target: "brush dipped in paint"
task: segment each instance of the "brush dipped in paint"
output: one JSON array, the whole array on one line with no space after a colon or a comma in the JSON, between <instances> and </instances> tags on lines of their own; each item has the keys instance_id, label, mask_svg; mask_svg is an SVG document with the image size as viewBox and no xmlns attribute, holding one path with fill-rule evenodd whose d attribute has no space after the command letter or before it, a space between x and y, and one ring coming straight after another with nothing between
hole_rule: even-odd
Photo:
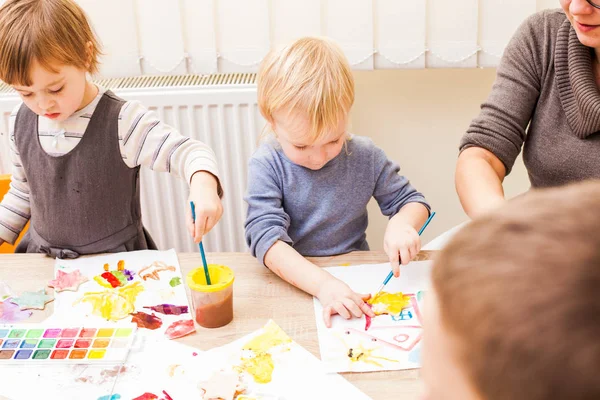
<instances>
[{"instance_id":1,"label":"brush dipped in paint","mask_svg":"<svg viewBox=\"0 0 600 400\"><path fill-rule=\"evenodd\" d=\"M203 264L206 280L207 285L211 285L211 281L209 272L203 246L202 241L200 241L199 246L199 250L202 258ZM190 202L191 209L193 221L195 222L196 217L195 216L195 206L193 202Z\"/></svg>"}]
</instances>

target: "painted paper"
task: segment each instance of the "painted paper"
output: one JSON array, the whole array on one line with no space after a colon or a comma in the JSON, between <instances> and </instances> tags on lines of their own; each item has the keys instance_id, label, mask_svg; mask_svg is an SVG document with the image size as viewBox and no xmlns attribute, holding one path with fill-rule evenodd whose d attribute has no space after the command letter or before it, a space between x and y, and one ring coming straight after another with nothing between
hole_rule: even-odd
<instances>
[{"instance_id":1,"label":"painted paper","mask_svg":"<svg viewBox=\"0 0 600 400\"><path fill-rule=\"evenodd\" d=\"M182 280L181 270L175 250L159 251L144 250L71 260L57 260L55 267L56 277L61 273L68 274L78 270L89 280L82 284L77 292L61 292L56 294L55 315L67 317L69 323L107 323L117 325L135 322L139 328L138 335L148 335L154 338L164 337L172 339L196 332L184 286L171 284Z\"/></svg>"},{"instance_id":2,"label":"painted paper","mask_svg":"<svg viewBox=\"0 0 600 400\"><path fill-rule=\"evenodd\" d=\"M363 317L359 319L346 320L338 315L332 316L332 327L327 329L322 318L323 309L319 301L314 299L315 315L318 333L321 357L326 369L332 372L359 372L410 369L420 368L420 344L422 336L422 306L424 295L430 283L431 261L413 262L401 267L401 278L393 278L376 298L371 299L369 303L376 316L375 318ZM357 293L373 293L381 284L390 271L390 264L383 264L325 268L328 272L345 282Z\"/></svg>"}]
</instances>

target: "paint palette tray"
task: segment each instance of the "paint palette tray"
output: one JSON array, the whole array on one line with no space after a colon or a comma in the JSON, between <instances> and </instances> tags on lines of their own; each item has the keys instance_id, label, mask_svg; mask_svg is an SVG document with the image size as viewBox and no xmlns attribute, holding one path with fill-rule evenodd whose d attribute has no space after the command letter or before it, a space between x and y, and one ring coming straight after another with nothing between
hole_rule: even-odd
<instances>
[{"instance_id":1,"label":"paint palette tray","mask_svg":"<svg viewBox=\"0 0 600 400\"><path fill-rule=\"evenodd\" d=\"M41 323L43 324L0 325L0 365L41 363L56 364L90 364L121 363L125 361L133 343L137 329L137 325L113 327L94 326L76 327L59 326Z\"/></svg>"}]
</instances>

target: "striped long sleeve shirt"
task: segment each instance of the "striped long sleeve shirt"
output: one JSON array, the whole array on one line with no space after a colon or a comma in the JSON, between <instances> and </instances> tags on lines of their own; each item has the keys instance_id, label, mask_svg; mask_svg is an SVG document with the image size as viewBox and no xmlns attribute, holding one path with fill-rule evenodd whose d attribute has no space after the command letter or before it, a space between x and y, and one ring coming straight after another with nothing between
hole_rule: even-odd
<instances>
[{"instance_id":1,"label":"striped long sleeve shirt","mask_svg":"<svg viewBox=\"0 0 600 400\"><path fill-rule=\"evenodd\" d=\"M181 135L177 130L159 120L155 112L149 110L137 101L128 101L123 106L119 117L118 128L119 145L122 158L127 166L134 168L140 165L159 172L167 172L185 179L189 184L194 173L198 171L207 171L219 178L215 154L208 145ZM13 244L30 218L30 190L14 139L14 127L16 116L21 104L12 111L9 122L10 160L12 164L12 176L9 190L0 204L0 239ZM91 103L75 113L66 120L58 122L44 117L38 117L38 135L41 146L49 155L56 156L63 155L74 149L83 136L93 113L99 101L106 89L99 87L99 93Z\"/></svg>"}]
</instances>

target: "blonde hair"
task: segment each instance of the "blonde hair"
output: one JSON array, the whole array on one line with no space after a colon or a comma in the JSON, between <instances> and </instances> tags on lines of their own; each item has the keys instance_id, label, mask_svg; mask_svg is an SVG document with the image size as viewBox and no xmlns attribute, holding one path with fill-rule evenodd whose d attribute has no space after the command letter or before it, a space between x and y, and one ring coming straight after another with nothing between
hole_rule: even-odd
<instances>
[{"instance_id":1,"label":"blonde hair","mask_svg":"<svg viewBox=\"0 0 600 400\"><path fill-rule=\"evenodd\" d=\"M271 51L261 64L258 74L258 103L260 111L269 124L273 124L275 111L285 110L304 113L310 122L311 138L315 142L320 136L336 129L339 123L349 112L354 101L354 83L351 68L341 48L331 40L326 38L304 37L278 51Z\"/></svg>"},{"instance_id":2,"label":"blonde hair","mask_svg":"<svg viewBox=\"0 0 600 400\"><path fill-rule=\"evenodd\" d=\"M93 74L97 72L99 63L100 47L84 12L73 0L7 0L0 9L0 79L9 84L21 84L27 86L31 85L30 71L32 63L36 61L44 68L54 72L53 63L61 65L71 65L85 70Z\"/></svg>"}]
</instances>

